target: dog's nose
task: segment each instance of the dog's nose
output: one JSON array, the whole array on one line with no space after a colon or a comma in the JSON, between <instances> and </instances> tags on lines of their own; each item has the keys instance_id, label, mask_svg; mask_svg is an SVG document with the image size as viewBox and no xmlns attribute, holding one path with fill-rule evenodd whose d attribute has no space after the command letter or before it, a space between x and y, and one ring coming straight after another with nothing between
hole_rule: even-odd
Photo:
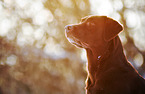
<instances>
[{"instance_id":1,"label":"dog's nose","mask_svg":"<svg viewBox=\"0 0 145 94\"><path fill-rule=\"evenodd\" d=\"M69 25L65 26L65 28L67 32L72 29L73 29L73 26L72 25Z\"/></svg>"}]
</instances>

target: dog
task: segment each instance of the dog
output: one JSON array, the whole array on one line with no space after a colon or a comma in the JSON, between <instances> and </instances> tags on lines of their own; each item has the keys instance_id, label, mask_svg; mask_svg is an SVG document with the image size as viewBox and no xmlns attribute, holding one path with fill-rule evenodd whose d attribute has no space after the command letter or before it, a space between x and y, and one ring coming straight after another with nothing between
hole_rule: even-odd
<instances>
[{"instance_id":1,"label":"dog","mask_svg":"<svg viewBox=\"0 0 145 94\"><path fill-rule=\"evenodd\" d=\"M83 48L86 50L88 63L87 64L88 72L88 76L86 82L86 94L145 94L145 82L144 78L140 76L136 70L133 67L127 60L123 52L123 47L118 35L122 30L123 32L123 26L118 22L106 16L87 16L83 18L82 18L80 23L76 24L70 25L65 26L65 34L69 42L74 45L78 47Z\"/></svg>"}]
</instances>

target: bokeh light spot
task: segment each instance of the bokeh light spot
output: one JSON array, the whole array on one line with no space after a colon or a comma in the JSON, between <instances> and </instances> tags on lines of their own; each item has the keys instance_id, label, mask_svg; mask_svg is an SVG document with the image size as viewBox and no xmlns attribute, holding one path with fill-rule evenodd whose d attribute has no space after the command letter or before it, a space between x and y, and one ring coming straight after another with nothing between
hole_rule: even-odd
<instances>
[{"instance_id":1,"label":"bokeh light spot","mask_svg":"<svg viewBox=\"0 0 145 94\"><path fill-rule=\"evenodd\" d=\"M139 29L138 31L133 34L133 36L134 42L137 48L139 48L139 50L144 51L145 51L145 44L144 46L145 42L145 36L144 31Z\"/></svg>"},{"instance_id":2,"label":"bokeh light spot","mask_svg":"<svg viewBox=\"0 0 145 94\"><path fill-rule=\"evenodd\" d=\"M109 16L113 11L113 8L111 2L108 1L110 0L89 0L91 5L91 12L92 14L105 15Z\"/></svg>"},{"instance_id":3,"label":"bokeh light spot","mask_svg":"<svg viewBox=\"0 0 145 94\"><path fill-rule=\"evenodd\" d=\"M15 0L16 3L18 7L23 8L25 8L29 2L29 0Z\"/></svg>"},{"instance_id":4,"label":"bokeh light spot","mask_svg":"<svg viewBox=\"0 0 145 94\"><path fill-rule=\"evenodd\" d=\"M54 13L55 13L56 16L60 16L60 18L63 14L61 10L60 9L56 9Z\"/></svg>"},{"instance_id":5,"label":"bokeh light spot","mask_svg":"<svg viewBox=\"0 0 145 94\"><path fill-rule=\"evenodd\" d=\"M42 38L44 35L44 30L40 28L36 30L35 30L34 34L34 38L37 40L43 39Z\"/></svg>"},{"instance_id":6,"label":"bokeh light spot","mask_svg":"<svg viewBox=\"0 0 145 94\"><path fill-rule=\"evenodd\" d=\"M84 1L81 1L79 7L81 10L85 10L86 9L86 5Z\"/></svg>"},{"instance_id":7,"label":"bokeh light spot","mask_svg":"<svg viewBox=\"0 0 145 94\"><path fill-rule=\"evenodd\" d=\"M52 58L54 59L63 58L65 57L65 54L63 49L60 44L57 44L53 42L55 41L51 38L50 38L46 41L48 42L44 48L44 50L43 48L44 52Z\"/></svg>"},{"instance_id":8,"label":"bokeh light spot","mask_svg":"<svg viewBox=\"0 0 145 94\"><path fill-rule=\"evenodd\" d=\"M0 21L0 36L6 36L11 28L11 24L12 24L10 20L8 19L4 19Z\"/></svg>"},{"instance_id":9,"label":"bokeh light spot","mask_svg":"<svg viewBox=\"0 0 145 94\"><path fill-rule=\"evenodd\" d=\"M51 12L49 10L45 9L46 10L42 10L34 16L33 21L34 24L37 25L43 25L49 22L52 22L53 20L53 16Z\"/></svg>"},{"instance_id":10,"label":"bokeh light spot","mask_svg":"<svg viewBox=\"0 0 145 94\"><path fill-rule=\"evenodd\" d=\"M22 26L22 32L24 36L32 36L34 31L33 27L28 23L23 23Z\"/></svg>"},{"instance_id":11,"label":"bokeh light spot","mask_svg":"<svg viewBox=\"0 0 145 94\"><path fill-rule=\"evenodd\" d=\"M17 36L17 44L20 46L24 46L26 42L26 38L25 37L22 33L23 32L19 32Z\"/></svg>"},{"instance_id":12,"label":"bokeh light spot","mask_svg":"<svg viewBox=\"0 0 145 94\"><path fill-rule=\"evenodd\" d=\"M114 0L113 3L114 9L118 11L122 9L123 8L123 4L121 0Z\"/></svg>"},{"instance_id":13,"label":"bokeh light spot","mask_svg":"<svg viewBox=\"0 0 145 94\"><path fill-rule=\"evenodd\" d=\"M130 10L126 10L124 13L124 15L126 19L126 23L129 28L131 28L140 27L140 23L141 25L139 15L134 12Z\"/></svg>"},{"instance_id":14,"label":"bokeh light spot","mask_svg":"<svg viewBox=\"0 0 145 94\"><path fill-rule=\"evenodd\" d=\"M15 30L11 30L7 35L7 39L10 40L14 40L15 39L17 34Z\"/></svg>"},{"instance_id":15,"label":"bokeh light spot","mask_svg":"<svg viewBox=\"0 0 145 94\"><path fill-rule=\"evenodd\" d=\"M139 67L143 64L144 60L143 62L143 58L142 54L139 53L135 55L134 60L136 66Z\"/></svg>"},{"instance_id":16,"label":"bokeh light spot","mask_svg":"<svg viewBox=\"0 0 145 94\"><path fill-rule=\"evenodd\" d=\"M11 55L7 57L6 63L11 66L15 65L17 61L17 56L13 55Z\"/></svg>"},{"instance_id":17,"label":"bokeh light spot","mask_svg":"<svg viewBox=\"0 0 145 94\"><path fill-rule=\"evenodd\" d=\"M134 3L135 5L135 0L124 0L124 4L126 8L130 8L133 7Z\"/></svg>"},{"instance_id":18,"label":"bokeh light spot","mask_svg":"<svg viewBox=\"0 0 145 94\"><path fill-rule=\"evenodd\" d=\"M87 62L86 50L84 49L82 49L81 52L81 57L82 61Z\"/></svg>"},{"instance_id":19,"label":"bokeh light spot","mask_svg":"<svg viewBox=\"0 0 145 94\"><path fill-rule=\"evenodd\" d=\"M73 8L74 6L71 0L58 0L64 7Z\"/></svg>"}]
</instances>

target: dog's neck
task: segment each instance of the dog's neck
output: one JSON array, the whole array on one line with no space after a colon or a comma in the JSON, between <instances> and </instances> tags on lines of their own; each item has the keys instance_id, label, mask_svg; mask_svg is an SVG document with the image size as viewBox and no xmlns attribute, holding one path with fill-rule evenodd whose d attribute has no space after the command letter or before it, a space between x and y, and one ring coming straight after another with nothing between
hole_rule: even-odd
<instances>
[{"instance_id":1,"label":"dog's neck","mask_svg":"<svg viewBox=\"0 0 145 94\"><path fill-rule=\"evenodd\" d=\"M120 40L118 36L117 37L110 41L107 45L106 47L105 45L105 51L102 47L103 50L102 51L100 50L95 50L95 51L91 49L86 49L87 53L88 63L88 67L89 75L92 76L96 75L96 74L98 71L100 67L104 66L105 62L106 63L110 63L110 65L111 67L112 65L113 67L113 63L111 66L111 64L110 62L113 60L114 62L114 60L119 60L115 58L119 55L119 57L124 58L121 60L126 60L126 59L123 53L123 48ZM107 70L106 68L104 71ZM97 49L96 47L95 49ZM117 62L119 61L116 61Z\"/></svg>"}]
</instances>

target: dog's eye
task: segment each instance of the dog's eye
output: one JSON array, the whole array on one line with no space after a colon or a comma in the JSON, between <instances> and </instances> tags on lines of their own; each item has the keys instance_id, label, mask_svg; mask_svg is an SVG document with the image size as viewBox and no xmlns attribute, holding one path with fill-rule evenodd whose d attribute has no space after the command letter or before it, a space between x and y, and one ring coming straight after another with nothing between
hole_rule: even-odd
<instances>
[{"instance_id":1,"label":"dog's eye","mask_svg":"<svg viewBox=\"0 0 145 94\"><path fill-rule=\"evenodd\" d=\"M86 26L90 26L90 22L85 23L88 25Z\"/></svg>"},{"instance_id":2,"label":"dog's eye","mask_svg":"<svg viewBox=\"0 0 145 94\"><path fill-rule=\"evenodd\" d=\"M89 22L86 23L88 27L89 26L91 25L94 26L96 24Z\"/></svg>"}]
</instances>

